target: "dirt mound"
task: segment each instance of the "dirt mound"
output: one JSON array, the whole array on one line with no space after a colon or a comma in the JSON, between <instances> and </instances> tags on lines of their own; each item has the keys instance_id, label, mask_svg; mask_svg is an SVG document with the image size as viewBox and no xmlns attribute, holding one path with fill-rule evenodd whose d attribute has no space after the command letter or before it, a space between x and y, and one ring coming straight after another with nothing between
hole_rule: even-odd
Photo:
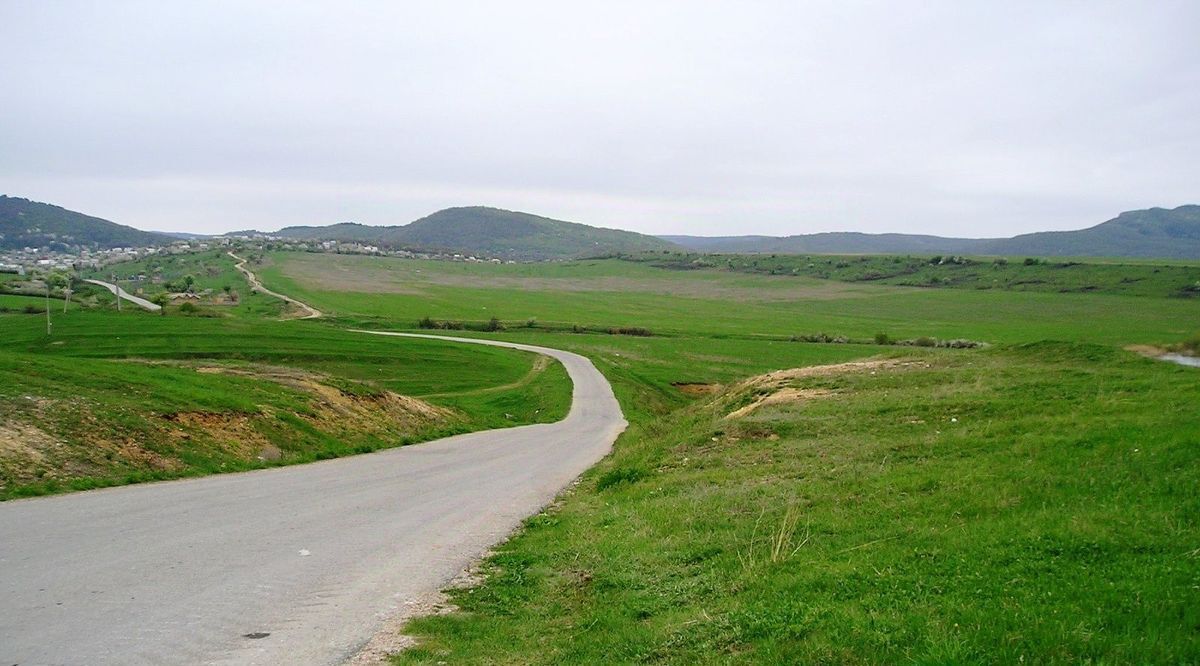
<instances>
[{"instance_id":1,"label":"dirt mound","mask_svg":"<svg viewBox=\"0 0 1200 666\"><path fill-rule=\"evenodd\" d=\"M762 407L771 405L803 402L809 400L829 397L835 395L834 392L822 389L802 389L786 387L765 395L747 405L727 414L725 418L730 419L741 418Z\"/></svg>"},{"instance_id":2,"label":"dirt mound","mask_svg":"<svg viewBox=\"0 0 1200 666\"><path fill-rule=\"evenodd\" d=\"M749 403L726 414L725 419L742 418L765 406L804 402L809 400L833 397L837 393L828 389L796 387L791 385L794 381L806 378L832 376L902 367L918 363L899 359L872 359L868 360L817 366L810 366L776 371L752 377L741 382L733 387L727 395L733 399L729 402L742 402L748 394L755 396Z\"/></svg>"}]
</instances>

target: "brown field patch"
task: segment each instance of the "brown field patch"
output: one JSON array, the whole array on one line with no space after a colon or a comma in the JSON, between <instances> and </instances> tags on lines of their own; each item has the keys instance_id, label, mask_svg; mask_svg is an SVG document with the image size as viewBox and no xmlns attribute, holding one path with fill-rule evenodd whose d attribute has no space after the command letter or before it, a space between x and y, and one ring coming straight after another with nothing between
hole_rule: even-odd
<instances>
[{"instance_id":1,"label":"brown field patch","mask_svg":"<svg viewBox=\"0 0 1200 666\"><path fill-rule=\"evenodd\" d=\"M759 275L752 276L738 275L722 280L727 274L712 270L683 273L664 271L664 277L599 275L586 277L538 277L491 274L468 275L447 272L434 261L388 258L346 258L336 255L298 254L279 263L281 271L304 288L322 291L340 291L418 295L425 294L429 286L489 289L506 289L539 292L600 292L641 293L703 299L769 302L800 300L826 300L891 293L910 288L824 281L806 277ZM505 270L483 264L481 271ZM733 280L755 284L729 284Z\"/></svg>"}]
</instances>

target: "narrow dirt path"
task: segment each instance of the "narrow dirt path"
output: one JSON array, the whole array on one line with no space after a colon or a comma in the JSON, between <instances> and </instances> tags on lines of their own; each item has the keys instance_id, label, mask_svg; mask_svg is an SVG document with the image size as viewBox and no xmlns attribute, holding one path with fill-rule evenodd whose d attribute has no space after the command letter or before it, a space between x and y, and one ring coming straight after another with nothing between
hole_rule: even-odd
<instances>
[{"instance_id":1,"label":"narrow dirt path","mask_svg":"<svg viewBox=\"0 0 1200 666\"><path fill-rule=\"evenodd\" d=\"M245 267L246 260L229 251L227 255L239 262L235 266L246 278L253 290L278 298L303 310L306 314L295 319L314 319L324 316L321 312L307 304L288 296L271 290L265 287L253 272Z\"/></svg>"}]
</instances>

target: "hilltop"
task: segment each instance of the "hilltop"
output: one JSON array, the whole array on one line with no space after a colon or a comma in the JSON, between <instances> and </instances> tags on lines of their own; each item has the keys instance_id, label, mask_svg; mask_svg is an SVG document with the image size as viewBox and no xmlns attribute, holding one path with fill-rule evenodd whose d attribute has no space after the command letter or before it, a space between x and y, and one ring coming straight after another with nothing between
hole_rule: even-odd
<instances>
[{"instance_id":1,"label":"hilltop","mask_svg":"<svg viewBox=\"0 0 1200 666\"><path fill-rule=\"evenodd\" d=\"M31 201L23 198L0 195L0 249L49 246L58 249L73 246L81 246L89 248L105 248L160 245L169 243L173 239L167 235L144 231L49 204Z\"/></svg>"},{"instance_id":2,"label":"hilltop","mask_svg":"<svg viewBox=\"0 0 1200 666\"><path fill-rule=\"evenodd\" d=\"M1121 213L1118 217L1093 227L1077 231L1032 233L984 243L982 253L1007 255L1034 254L1060 256L1104 256L1182 258L1200 258L1200 205L1185 205L1174 209L1154 208Z\"/></svg>"},{"instance_id":3,"label":"hilltop","mask_svg":"<svg viewBox=\"0 0 1200 666\"><path fill-rule=\"evenodd\" d=\"M690 236L661 236L666 240L697 252L801 254L805 253L850 254L947 254L1140 257L1188 259L1200 258L1200 205L1186 205L1171 209L1155 208L1121 213L1118 217L1095 226L1075 231L1031 233L1010 238L976 239L903 234L823 233L780 237L762 236L706 237Z\"/></svg>"},{"instance_id":4,"label":"hilltop","mask_svg":"<svg viewBox=\"0 0 1200 666\"><path fill-rule=\"evenodd\" d=\"M526 213L479 206L446 208L406 225L377 227L351 223L344 223L323 227L297 226L282 229L274 235L296 239L323 239L360 242L391 246L468 253L522 260L569 258L626 252L636 252L672 249L672 244L659 238L628 231L595 227Z\"/></svg>"},{"instance_id":5,"label":"hilltop","mask_svg":"<svg viewBox=\"0 0 1200 666\"><path fill-rule=\"evenodd\" d=\"M897 233L879 234L832 232L777 237L757 235L713 237L679 235L651 236L624 230L597 227L521 212L481 206L445 208L405 225L373 226L347 222L323 226L292 226L267 234L293 240L332 240L430 252L457 253L518 260L549 260L681 250L709 253L780 254L876 254L1116 257L1200 259L1200 205L1185 205L1173 209L1155 208L1126 212L1101 224L1081 230L1030 233L1009 238L959 238ZM201 234L148 232L56 206L0 194L0 250L32 247L62 250L73 247L94 249L164 245L179 239L204 238ZM255 230L224 233L228 236L264 234Z\"/></svg>"}]
</instances>

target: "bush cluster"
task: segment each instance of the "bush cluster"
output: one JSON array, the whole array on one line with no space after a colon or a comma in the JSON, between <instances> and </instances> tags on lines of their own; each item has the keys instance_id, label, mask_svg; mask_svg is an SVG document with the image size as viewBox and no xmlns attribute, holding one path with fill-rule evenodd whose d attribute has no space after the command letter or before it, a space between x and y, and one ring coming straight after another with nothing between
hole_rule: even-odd
<instances>
[{"instance_id":1,"label":"bush cluster","mask_svg":"<svg viewBox=\"0 0 1200 666\"><path fill-rule=\"evenodd\" d=\"M834 336L824 333L790 336L789 341L794 342L823 343L834 344L849 344L853 343L866 344L909 346L932 348L950 348L963 349L986 347L986 343L963 339L941 340L928 336L922 336L912 339L896 340L883 331L875 335L871 341L854 340L845 336Z\"/></svg>"},{"instance_id":2,"label":"bush cluster","mask_svg":"<svg viewBox=\"0 0 1200 666\"><path fill-rule=\"evenodd\" d=\"M823 343L845 344L850 342L850 339L844 336L831 336L823 332L818 334L798 335L791 336L791 341L796 342Z\"/></svg>"},{"instance_id":3,"label":"bush cluster","mask_svg":"<svg viewBox=\"0 0 1200 666\"><path fill-rule=\"evenodd\" d=\"M39 306L30 304L19 308L16 307L0 306L0 313L13 313L36 314L43 314L46 310Z\"/></svg>"},{"instance_id":4,"label":"bush cluster","mask_svg":"<svg viewBox=\"0 0 1200 666\"><path fill-rule=\"evenodd\" d=\"M624 335L646 337L652 336L652 332L648 329L640 327L611 327L607 329L608 334L619 335Z\"/></svg>"}]
</instances>

